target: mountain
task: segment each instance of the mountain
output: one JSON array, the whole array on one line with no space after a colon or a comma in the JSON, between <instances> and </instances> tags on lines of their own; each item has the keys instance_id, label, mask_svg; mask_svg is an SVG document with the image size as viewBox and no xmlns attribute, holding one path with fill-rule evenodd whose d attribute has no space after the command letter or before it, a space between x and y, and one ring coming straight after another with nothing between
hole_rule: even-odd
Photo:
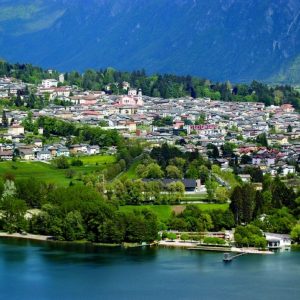
<instances>
[{"instance_id":1,"label":"mountain","mask_svg":"<svg viewBox=\"0 0 300 300\"><path fill-rule=\"evenodd\" d=\"M56 68L62 71L77 69L82 71L88 68L104 68L110 66L121 70L146 69L149 74L153 72L197 75L216 80L241 82L250 81L254 79L275 82L300 83L300 0L135 0L0 0L0 57L11 62L27 62L40 65L47 68Z\"/></svg>"}]
</instances>

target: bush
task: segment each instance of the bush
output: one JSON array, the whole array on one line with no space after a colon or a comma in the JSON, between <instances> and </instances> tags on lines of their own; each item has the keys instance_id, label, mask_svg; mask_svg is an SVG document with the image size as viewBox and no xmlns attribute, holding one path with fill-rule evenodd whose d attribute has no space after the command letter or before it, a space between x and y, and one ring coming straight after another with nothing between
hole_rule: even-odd
<instances>
[{"instance_id":1,"label":"bush","mask_svg":"<svg viewBox=\"0 0 300 300\"><path fill-rule=\"evenodd\" d=\"M175 240L177 237L178 236L174 233L168 233L167 235L168 239Z\"/></svg>"},{"instance_id":2,"label":"bush","mask_svg":"<svg viewBox=\"0 0 300 300\"><path fill-rule=\"evenodd\" d=\"M208 244L222 245L226 244L225 240L221 238L215 237L206 237L203 239L203 243Z\"/></svg>"},{"instance_id":3,"label":"bush","mask_svg":"<svg viewBox=\"0 0 300 300\"><path fill-rule=\"evenodd\" d=\"M53 164L56 168L61 169L67 169L69 168L69 164L68 160L65 156L61 156L59 157L54 160L53 159Z\"/></svg>"},{"instance_id":4,"label":"bush","mask_svg":"<svg viewBox=\"0 0 300 300\"><path fill-rule=\"evenodd\" d=\"M162 231L162 237L161 237L164 241L164 239L168 238L168 234L165 230L163 233Z\"/></svg>"},{"instance_id":5,"label":"bush","mask_svg":"<svg viewBox=\"0 0 300 300\"><path fill-rule=\"evenodd\" d=\"M65 173L65 176L68 178L73 178L75 176L76 172L76 171L72 169L68 169Z\"/></svg>"},{"instance_id":6,"label":"bush","mask_svg":"<svg viewBox=\"0 0 300 300\"><path fill-rule=\"evenodd\" d=\"M186 240L190 239L190 237L187 233L183 233L182 235L181 233L180 239L184 241L186 241Z\"/></svg>"},{"instance_id":7,"label":"bush","mask_svg":"<svg viewBox=\"0 0 300 300\"><path fill-rule=\"evenodd\" d=\"M83 161L79 159L72 159L71 164L73 166L82 166L83 165Z\"/></svg>"}]
</instances>

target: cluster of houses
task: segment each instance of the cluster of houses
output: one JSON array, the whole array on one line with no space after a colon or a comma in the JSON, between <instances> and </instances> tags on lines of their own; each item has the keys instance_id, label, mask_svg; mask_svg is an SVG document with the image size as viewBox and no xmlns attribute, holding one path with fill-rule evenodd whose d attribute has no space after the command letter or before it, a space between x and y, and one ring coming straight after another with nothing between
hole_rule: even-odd
<instances>
[{"instance_id":1,"label":"cluster of houses","mask_svg":"<svg viewBox=\"0 0 300 300\"><path fill-rule=\"evenodd\" d=\"M239 159L244 155L250 156L248 164L259 167L265 172L275 175L279 167L283 174L295 173L295 162L299 163L300 147L300 116L290 104L265 107L264 103L248 102L233 102L213 101L207 98L201 99L195 99L188 97L176 99L165 99L143 96L141 90L132 89L129 83L123 82L123 88L127 91L127 95L112 95L109 90L109 84L106 91L82 91L76 87L64 86L64 77L62 73L58 80L52 79L45 79L37 88L36 95L47 95L50 100L56 99L69 102L68 106L60 106L52 104L40 110L32 110L34 120L40 116L51 116L72 122L77 122L94 126L100 126L104 129L118 129L126 138L135 137L143 139L155 146L164 143L178 146L184 152L199 151L203 156L207 156L207 144L213 144L218 147L220 154L218 162L225 169L229 167L229 159L222 154L221 146L228 142L234 143L237 147L233 150ZM2 139L10 140L13 144L22 143L25 134L24 128L20 125L27 113L17 110L6 113L10 126L7 132L2 134ZM259 148L255 142L256 136L266 134L268 143L272 150L265 148ZM155 126L154 120L169 117L173 120L171 124L164 126ZM48 149L42 148L40 157L48 157ZM0 79L0 92L2 83L9 79ZM80 150L85 153L89 153L90 149ZM202 115L202 123L197 121ZM20 87L25 85L19 82Z\"/></svg>"},{"instance_id":2,"label":"cluster of houses","mask_svg":"<svg viewBox=\"0 0 300 300\"><path fill-rule=\"evenodd\" d=\"M100 148L98 145L78 144L67 147L64 142L60 143L56 143L51 145L43 145L42 140L36 139L32 144L16 143L10 144L0 143L0 160L12 160L14 156L18 156L23 160L30 161L34 160L39 161L48 161L54 158L62 156L68 157L72 155L95 155L100 153Z\"/></svg>"},{"instance_id":3,"label":"cluster of houses","mask_svg":"<svg viewBox=\"0 0 300 300\"><path fill-rule=\"evenodd\" d=\"M0 78L0 99L7 98L14 96L17 96L18 92L22 92L25 91L26 87L26 84L21 81L11 77L2 77L4 78Z\"/></svg>"}]
</instances>

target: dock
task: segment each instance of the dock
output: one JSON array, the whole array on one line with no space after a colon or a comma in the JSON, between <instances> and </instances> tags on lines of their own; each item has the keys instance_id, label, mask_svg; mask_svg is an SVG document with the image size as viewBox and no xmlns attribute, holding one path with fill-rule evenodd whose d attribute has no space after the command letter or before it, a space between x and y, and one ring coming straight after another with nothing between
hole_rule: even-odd
<instances>
[{"instance_id":1,"label":"dock","mask_svg":"<svg viewBox=\"0 0 300 300\"><path fill-rule=\"evenodd\" d=\"M246 252L241 252L243 253L239 253L234 255L230 255L230 253L224 253L223 260L225 262L230 262L234 259L240 256L247 254Z\"/></svg>"}]
</instances>

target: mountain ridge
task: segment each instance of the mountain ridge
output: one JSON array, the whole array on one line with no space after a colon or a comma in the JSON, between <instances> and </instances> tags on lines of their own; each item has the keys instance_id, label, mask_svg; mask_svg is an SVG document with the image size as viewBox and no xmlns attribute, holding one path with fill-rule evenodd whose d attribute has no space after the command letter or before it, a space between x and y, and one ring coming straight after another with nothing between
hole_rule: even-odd
<instances>
[{"instance_id":1,"label":"mountain ridge","mask_svg":"<svg viewBox=\"0 0 300 300\"><path fill-rule=\"evenodd\" d=\"M114 67L121 70L145 69L149 72L188 74L209 78L219 81L229 80L239 82L246 82L255 79L275 82L300 83L300 64L295 64L291 73L289 68L300 54L300 0L267 0L263 1L253 0L212 0L208 1L186 0L151 0L88 0L47 0L15 0L13 6L7 1L0 1L0 56L10 61L28 62L46 67L59 69L63 71L78 69Z\"/></svg>"}]
</instances>

